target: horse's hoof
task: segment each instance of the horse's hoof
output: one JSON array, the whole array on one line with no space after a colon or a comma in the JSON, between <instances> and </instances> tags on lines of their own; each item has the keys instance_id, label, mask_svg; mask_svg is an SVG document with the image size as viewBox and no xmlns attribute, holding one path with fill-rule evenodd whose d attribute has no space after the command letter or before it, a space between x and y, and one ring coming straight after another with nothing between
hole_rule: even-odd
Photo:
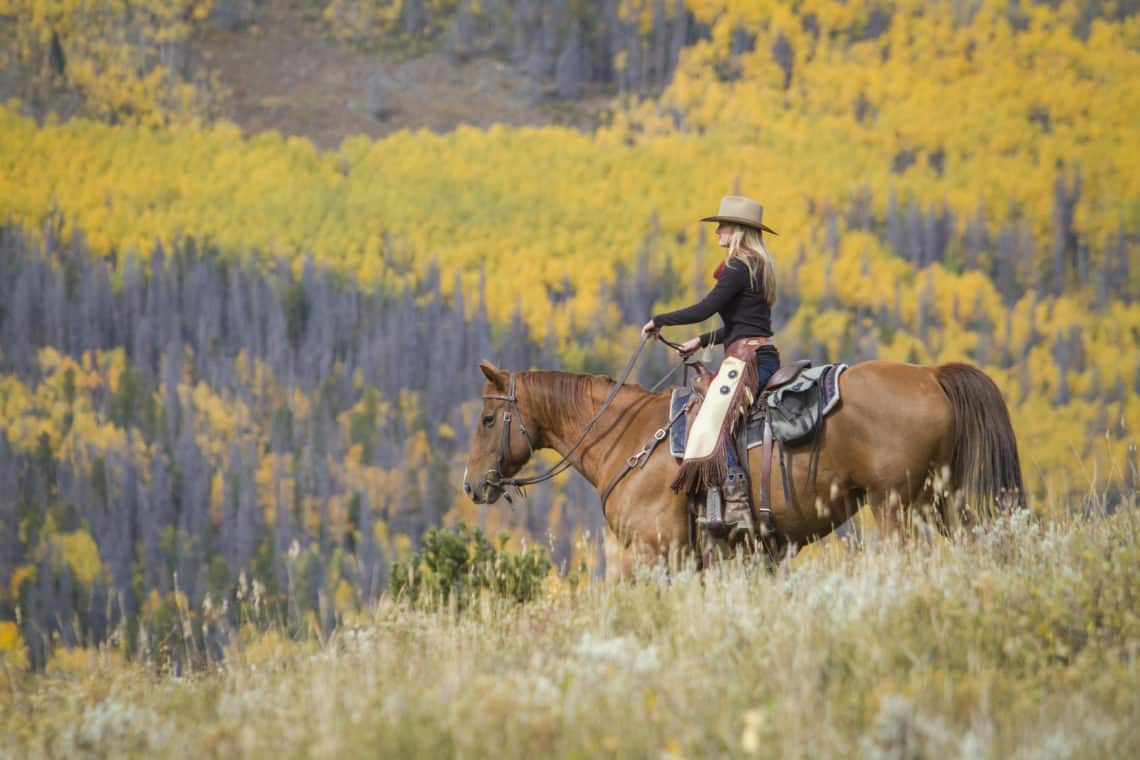
<instances>
[{"instance_id":1,"label":"horse's hoof","mask_svg":"<svg viewBox=\"0 0 1140 760\"><path fill-rule=\"evenodd\" d=\"M742 522L734 524L728 534L728 541L733 544L755 541L755 535L752 529L751 525Z\"/></svg>"},{"instance_id":2,"label":"horse's hoof","mask_svg":"<svg viewBox=\"0 0 1140 760\"><path fill-rule=\"evenodd\" d=\"M710 535L715 538L723 538L729 533L731 526L730 524L720 520L712 520L705 518L697 518L698 525Z\"/></svg>"}]
</instances>

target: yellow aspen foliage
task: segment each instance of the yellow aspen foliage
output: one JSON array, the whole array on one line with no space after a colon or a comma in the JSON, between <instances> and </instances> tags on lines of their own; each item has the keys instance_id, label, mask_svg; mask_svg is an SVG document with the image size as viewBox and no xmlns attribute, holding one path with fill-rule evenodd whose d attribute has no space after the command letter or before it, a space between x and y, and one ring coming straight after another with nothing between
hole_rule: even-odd
<instances>
[{"instance_id":1,"label":"yellow aspen foliage","mask_svg":"<svg viewBox=\"0 0 1140 760\"><path fill-rule=\"evenodd\" d=\"M396 561L404 561L410 556L412 549L412 544L411 540L407 535L400 533L395 536L392 545L395 551Z\"/></svg>"},{"instance_id":2,"label":"yellow aspen foliage","mask_svg":"<svg viewBox=\"0 0 1140 760\"><path fill-rule=\"evenodd\" d=\"M450 523L457 523L461 522L470 525L475 525L479 524L479 509L477 505L469 499L458 499L451 510L446 513L446 520Z\"/></svg>"},{"instance_id":3,"label":"yellow aspen foliage","mask_svg":"<svg viewBox=\"0 0 1140 760\"><path fill-rule=\"evenodd\" d=\"M28 666L27 648L20 633L18 625L11 621L0 621L0 671L6 675L13 672L25 670Z\"/></svg>"},{"instance_id":4,"label":"yellow aspen foliage","mask_svg":"<svg viewBox=\"0 0 1140 760\"><path fill-rule=\"evenodd\" d=\"M209 504L209 510L211 522L215 527L221 527L224 522L224 509L226 494L226 482L224 470L218 468L214 473L210 481Z\"/></svg>"},{"instance_id":5,"label":"yellow aspen foliage","mask_svg":"<svg viewBox=\"0 0 1140 760\"><path fill-rule=\"evenodd\" d=\"M100 666L100 662L104 655L101 650L93 647L58 647L53 650L44 668L46 674L55 676L70 677L80 677L90 675L98 671Z\"/></svg>"},{"instance_id":6,"label":"yellow aspen foliage","mask_svg":"<svg viewBox=\"0 0 1140 760\"><path fill-rule=\"evenodd\" d=\"M318 639L314 638L308 641L298 642L288 637L288 633L273 627L263 629L247 623L242 629L242 644L232 655L245 666L258 667L272 667L280 663L284 658L297 652L300 646L302 652L307 647L314 647Z\"/></svg>"},{"instance_id":7,"label":"yellow aspen foliage","mask_svg":"<svg viewBox=\"0 0 1140 760\"><path fill-rule=\"evenodd\" d=\"M381 519L377 519L373 526L373 536L378 546L387 548L390 547L390 538L387 523Z\"/></svg>"},{"instance_id":8,"label":"yellow aspen foliage","mask_svg":"<svg viewBox=\"0 0 1140 760\"><path fill-rule=\"evenodd\" d=\"M342 578L337 581L333 596L334 602L334 606L338 614L343 615L347 614L358 608L358 601L355 587L346 580Z\"/></svg>"},{"instance_id":9,"label":"yellow aspen foliage","mask_svg":"<svg viewBox=\"0 0 1140 760\"><path fill-rule=\"evenodd\" d=\"M26 582L33 582L37 579L38 572L35 565L30 564L26 564L16 566L9 581L8 598L14 602L20 600L20 588Z\"/></svg>"},{"instance_id":10,"label":"yellow aspen foliage","mask_svg":"<svg viewBox=\"0 0 1140 760\"><path fill-rule=\"evenodd\" d=\"M258 507L262 510L266 524L272 526L276 521L278 504L287 504L287 499L292 499L293 480L292 475L294 466L292 453L283 453L265 452L259 457L255 480Z\"/></svg>"},{"instance_id":11,"label":"yellow aspen foliage","mask_svg":"<svg viewBox=\"0 0 1140 760\"><path fill-rule=\"evenodd\" d=\"M921 364L929 364L934 362L934 358L930 353L929 347L915 336L911 334L900 331L894 333L891 339L879 344L879 358L890 361L909 362Z\"/></svg>"},{"instance_id":12,"label":"yellow aspen foliage","mask_svg":"<svg viewBox=\"0 0 1140 760\"><path fill-rule=\"evenodd\" d=\"M304 497L301 501L301 523L305 531L310 535L318 535L321 524L321 505L317 498L313 497Z\"/></svg>"},{"instance_id":13,"label":"yellow aspen foliage","mask_svg":"<svg viewBox=\"0 0 1140 760\"><path fill-rule=\"evenodd\" d=\"M419 395L412 391L405 389L401 389L398 402L400 417L405 429L412 430L419 428L422 423L422 414Z\"/></svg>"},{"instance_id":14,"label":"yellow aspen foliage","mask_svg":"<svg viewBox=\"0 0 1140 760\"><path fill-rule=\"evenodd\" d=\"M970 361L978 342L978 334L968 330L960 329L952 325L939 332L939 350L934 360L938 363Z\"/></svg>"},{"instance_id":15,"label":"yellow aspen foliage","mask_svg":"<svg viewBox=\"0 0 1140 760\"><path fill-rule=\"evenodd\" d=\"M825 346L829 356L841 356L840 346L845 334L851 329L851 315L845 311L831 310L826 310L817 313L812 320L812 334L814 339Z\"/></svg>"},{"instance_id":16,"label":"yellow aspen foliage","mask_svg":"<svg viewBox=\"0 0 1140 760\"><path fill-rule=\"evenodd\" d=\"M421 473L426 470L430 462L432 454L432 448L425 432L420 429L411 437L407 445L406 460L411 473Z\"/></svg>"},{"instance_id":17,"label":"yellow aspen foliage","mask_svg":"<svg viewBox=\"0 0 1140 760\"><path fill-rule=\"evenodd\" d=\"M89 587L102 572L102 565L98 548L90 534L85 529L71 532L49 534L45 536L51 556L63 558L77 580Z\"/></svg>"},{"instance_id":18,"label":"yellow aspen foliage","mask_svg":"<svg viewBox=\"0 0 1140 760\"><path fill-rule=\"evenodd\" d=\"M215 100L223 93L214 74L199 72L198 86L173 73L167 62L207 16L213 0L128 0L111 3L94 0L5 0L0 6L0 16L7 16L6 31L12 35L7 51L9 62L19 64L29 86L43 89L63 85L81 97L87 114L100 118L156 126L176 121L191 122L212 113Z\"/></svg>"}]
</instances>

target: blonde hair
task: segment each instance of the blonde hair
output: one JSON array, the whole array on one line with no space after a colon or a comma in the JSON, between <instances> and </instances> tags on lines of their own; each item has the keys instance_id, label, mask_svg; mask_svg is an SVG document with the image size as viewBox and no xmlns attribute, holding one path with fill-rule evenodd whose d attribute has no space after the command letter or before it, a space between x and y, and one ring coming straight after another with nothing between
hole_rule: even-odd
<instances>
[{"instance_id":1,"label":"blonde hair","mask_svg":"<svg viewBox=\"0 0 1140 760\"><path fill-rule=\"evenodd\" d=\"M759 278L763 290L762 294L766 303L770 306L775 304L777 295L776 290L774 259L764 244L761 230L745 225L733 224L733 231L725 262L726 264L734 258L740 259L748 269L751 287L755 289Z\"/></svg>"}]
</instances>

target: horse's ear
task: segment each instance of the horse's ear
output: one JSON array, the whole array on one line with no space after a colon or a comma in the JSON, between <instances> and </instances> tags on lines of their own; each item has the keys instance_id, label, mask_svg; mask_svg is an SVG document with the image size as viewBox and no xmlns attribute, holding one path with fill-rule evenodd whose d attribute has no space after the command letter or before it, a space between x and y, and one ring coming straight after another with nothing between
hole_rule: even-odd
<instances>
[{"instance_id":1,"label":"horse's ear","mask_svg":"<svg viewBox=\"0 0 1140 760\"><path fill-rule=\"evenodd\" d=\"M505 389L507 383L504 371L497 368L491 362L484 360L479 366L483 373L489 381L499 389Z\"/></svg>"}]
</instances>

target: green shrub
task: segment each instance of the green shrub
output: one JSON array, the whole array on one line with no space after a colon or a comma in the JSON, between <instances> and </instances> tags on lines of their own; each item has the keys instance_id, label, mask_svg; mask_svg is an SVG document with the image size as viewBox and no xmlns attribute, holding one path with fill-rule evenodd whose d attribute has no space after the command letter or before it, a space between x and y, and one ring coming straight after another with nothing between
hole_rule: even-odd
<instances>
[{"instance_id":1,"label":"green shrub","mask_svg":"<svg viewBox=\"0 0 1140 760\"><path fill-rule=\"evenodd\" d=\"M481 529L470 530L462 521L453 531L432 528L425 534L423 547L407 559L393 565L390 588L394 595L415 602L423 600L432 605L454 603L457 609L463 609L483 591L522 603L536 598L552 565L547 553L538 547L527 548L519 555L506 551L507 535L500 535L498 549L491 543Z\"/></svg>"}]
</instances>

